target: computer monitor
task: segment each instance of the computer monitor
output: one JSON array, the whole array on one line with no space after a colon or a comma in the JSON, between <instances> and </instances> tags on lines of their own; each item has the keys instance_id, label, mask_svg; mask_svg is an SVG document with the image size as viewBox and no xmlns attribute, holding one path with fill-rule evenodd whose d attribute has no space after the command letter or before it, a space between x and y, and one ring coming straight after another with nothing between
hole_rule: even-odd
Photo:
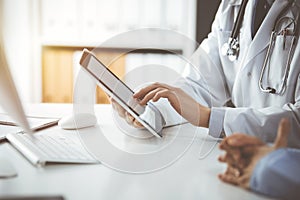
<instances>
[{"instance_id":1,"label":"computer monitor","mask_svg":"<svg viewBox=\"0 0 300 200\"><path fill-rule=\"evenodd\" d=\"M13 119L17 124L23 128L25 132L31 132L29 124L24 112L19 96L12 77L8 66L8 62L7 62L5 53L3 37L3 33L1 31L4 29L1 29L0 32L0 105Z\"/></svg>"}]
</instances>

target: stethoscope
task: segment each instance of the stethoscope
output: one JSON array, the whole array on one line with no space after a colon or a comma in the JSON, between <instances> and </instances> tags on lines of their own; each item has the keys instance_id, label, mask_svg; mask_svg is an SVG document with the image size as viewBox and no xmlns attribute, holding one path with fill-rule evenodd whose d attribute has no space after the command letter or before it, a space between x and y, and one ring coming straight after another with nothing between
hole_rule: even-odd
<instances>
[{"instance_id":1,"label":"stethoscope","mask_svg":"<svg viewBox=\"0 0 300 200\"><path fill-rule=\"evenodd\" d=\"M298 34L298 26L299 10L295 19L286 16L282 17L287 11L288 9L289 8L294 6L295 1L290 1L286 7L282 11L277 18L273 29L271 35L268 50L267 48L267 53L263 64L262 69L259 80L259 87L262 92L274 94L282 94L284 91L286 84L289 72L292 59L296 46ZM282 36L284 37L284 41L283 48L287 48L285 46L285 40L287 35L292 36L292 39L291 44L288 51L287 61L286 59L284 74L278 89L275 89L275 87L267 86L263 86L263 80L265 72L267 68L269 62L272 54L273 49L274 49L277 36ZM283 27L281 26L284 25Z\"/></svg>"},{"instance_id":2,"label":"stethoscope","mask_svg":"<svg viewBox=\"0 0 300 200\"><path fill-rule=\"evenodd\" d=\"M239 36L239 32L241 28L243 20L243 15L244 17L245 10L248 0L243 0L241 6L241 7L239 10L236 21L235 21L233 29L227 43L224 44L222 48L222 53L223 55L228 57L229 60L233 62L234 61L238 59L240 49L238 37Z\"/></svg>"},{"instance_id":3,"label":"stethoscope","mask_svg":"<svg viewBox=\"0 0 300 200\"><path fill-rule=\"evenodd\" d=\"M299 11L297 17L294 19L290 17L282 17L291 7L295 6L295 0L290 0L286 7L283 9L277 18L273 29L271 34L269 46L267 52L262 68L260 75L259 82L259 87L261 91L265 93L278 94L282 93L284 90L288 76L289 71L292 58L296 47L298 31ZM288 56L283 77L279 89L275 89L275 87L267 86L263 86L263 80L265 72L273 50L277 35L281 35L285 36L288 35L292 35L293 37L291 45L289 49ZM232 62L238 59L240 49L238 37L240 28L241 28L246 6L248 0L243 0L236 20L230 37L227 43L224 44L222 48L222 54L227 57ZM284 23L286 23L285 27L279 29Z\"/></svg>"}]
</instances>

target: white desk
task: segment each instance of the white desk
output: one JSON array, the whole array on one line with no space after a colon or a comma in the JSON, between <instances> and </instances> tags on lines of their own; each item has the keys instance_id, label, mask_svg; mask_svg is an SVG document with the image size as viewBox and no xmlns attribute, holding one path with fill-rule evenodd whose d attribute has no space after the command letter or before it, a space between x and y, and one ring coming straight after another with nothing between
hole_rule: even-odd
<instances>
[{"instance_id":1,"label":"white desk","mask_svg":"<svg viewBox=\"0 0 300 200\"><path fill-rule=\"evenodd\" d=\"M60 165L51 165L41 168L37 168L27 161L23 156L7 143L0 144L0 153L8 158L17 169L18 173L17 177L9 179L0 179L0 196L7 195L32 195L61 194L67 199L103 199L107 200L114 199L183 199L251 199L265 199L264 197L224 183L218 180L217 174L225 170L225 166L216 161L221 152L216 147L206 159L198 160L199 156L200 146L203 141L202 137L198 137L184 155L172 165L164 169L152 173L135 175L116 171L102 165L103 164L89 165ZM26 110L32 115L59 117L72 112L72 105L42 104L40 105L32 105ZM40 133L45 134L76 134L69 131L67 132L62 130L58 127L53 127ZM110 107L98 104L95 108L95 112L105 116L109 111Z\"/></svg>"}]
</instances>

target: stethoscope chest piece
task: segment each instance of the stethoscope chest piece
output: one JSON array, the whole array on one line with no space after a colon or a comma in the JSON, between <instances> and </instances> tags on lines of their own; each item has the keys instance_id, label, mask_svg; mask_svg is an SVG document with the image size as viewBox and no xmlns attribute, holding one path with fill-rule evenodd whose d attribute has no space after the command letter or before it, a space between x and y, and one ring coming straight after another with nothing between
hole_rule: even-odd
<instances>
[{"instance_id":1,"label":"stethoscope chest piece","mask_svg":"<svg viewBox=\"0 0 300 200\"><path fill-rule=\"evenodd\" d=\"M237 60L239 53L239 44L237 39L235 39L229 38L228 42L223 45L221 51L221 52L223 56L227 56L230 61L235 62L233 61Z\"/></svg>"}]
</instances>

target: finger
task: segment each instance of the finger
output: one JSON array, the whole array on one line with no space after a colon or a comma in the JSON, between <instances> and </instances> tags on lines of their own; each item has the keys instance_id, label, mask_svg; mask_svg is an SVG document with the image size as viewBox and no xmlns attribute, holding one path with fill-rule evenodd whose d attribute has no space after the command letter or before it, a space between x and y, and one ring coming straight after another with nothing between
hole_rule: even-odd
<instances>
[{"instance_id":1,"label":"finger","mask_svg":"<svg viewBox=\"0 0 300 200\"><path fill-rule=\"evenodd\" d=\"M134 117L130 114L127 112L125 112L125 119L126 121L129 125L133 125L134 119Z\"/></svg>"},{"instance_id":2,"label":"finger","mask_svg":"<svg viewBox=\"0 0 300 200\"><path fill-rule=\"evenodd\" d=\"M227 163L229 166L234 167L238 166L239 160L239 156L238 158L233 154L226 153L226 154L219 156L218 159L220 162Z\"/></svg>"},{"instance_id":3,"label":"finger","mask_svg":"<svg viewBox=\"0 0 300 200\"><path fill-rule=\"evenodd\" d=\"M137 128L142 128L143 126L138 120L134 119L133 124L134 127Z\"/></svg>"},{"instance_id":4,"label":"finger","mask_svg":"<svg viewBox=\"0 0 300 200\"><path fill-rule=\"evenodd\" d=\"M221 150L225 150L225 151L232 148L237 148L234 145L236 144L233 144L233 146L228 143L228 141L232 141L230 142L234 141L235 143L235 139L239 137L241 137L239 136L244 134L237 133L235 134L234 134L224 138L220 144L219 147Z\"/></svg>"},{"instance_id":5,"label":"finger","mask_svg":"<svg viewBox=\"0 0 300 200\"><path fill-rule=\"evenodd\" d=\"M218 158L218 161L223 162L225 163L226 161L226 154L222 155L221 154Z\"/></svg>"},{"instance_id":6,"label":"finger","mask_svg":"<svg viewBox=\"0 0 300 200\"><path fill-rule=\"evenodd\" d=\"M111 102L115 102L113 98L111 97L109 97L109 99Z\"/></svg>"},{"instance_id":7,"label":"finger","mask_svg":"<svg viewBox=\"0 0 300 200\"><path fill-rule=\"evenodd\" d=\"M227 153L223 154L225 155L220 155L218 158L219 161L221 162L228 163L229 164L234 163L234 158L233 160L232 156Z\"/></svg>"},{"instance_id":8,"label":"finger","mask_svg":"<svg viewBox=\"0 0 300 200\"><path fill-rule=\"evenodd\" d=\"M257 145L262 145L264 144L259 138L252 136L240 133L237 133L232 135L228 137L227 138L227 142L229 146L236 147L240 147L248 145L250 146Z\"/></svg>"},{"instance_id":9,"label":"finger","mask_svg":"<svg viewBox=\"0 0 300 200\"><path fill-rule=\"evenodd\" d=\"M230 156L234 158L232 159L236 162L240 162L239 161L241 157L241 149L236 147L229 146L227 143L227 140L225 139L220 143L219 148L227 152L228 155L232 155ZM222 160L219 161L222 162Z\"/></svg>"},{"instance_id":10,"label":"finger","mask_svg":"<svg viewBox=\"0 0 300 200\"><path fill-rule=\"evenodd\" d=\"M171 105L177 112L178 113L182 115L184 118L184 114L182 112L180 105L180 103L179 103L177 98L175 92L167 89L163 89L165 90L162 90L157 93L156 94L153 98L153 102L155 102L159 100L161 98L167 98Z\"/></svg>"},{"instance_id":11,"label":"finger","mask_svg":"<svg viewBox=\"0 0 300 200\"><path fill-rule=\"evenodd\" d=\"M235 177L239 177L241 174L240 170L236 167L232 166L229 165L225 173L224 174L226 175L230 175Z\"/></svg>"},{"instance_id":12,"label":"finger","mask_svg":"<svg viewBox=\"0 0 300 200\"><path fill-rule=\"evenodd\" d=\"M227 144L227 137L225 138L221 141L219 145L219 149L224 150L226 148Z\"/></svg>"},{"instance_id":13,"label":"finger","mask_svg":"<svg viewBox=\"0 0 300 200\"><path fill-rule=\"evenodd\" d=\"M125 117L125 114L126 110L114 100L112 98L111 100L112 106L114 110L116 110L119 116L123 118Z\"/></svg>"},{"instance_id":14,"label":"finger","mask_svg":"<svg viewBox=\"0 0 300 200\"><path fill-rule=\"evenodd\" d=\"M159 83L156 83L152 84L141 89L132 96L135 98L141 99L151 91L156 89L157 88L165 88L169 89L169 86L165 84Z\"/></svg>"},{"instance_id":15,"label":"finger","mask_svg":"<svg viewBox=\"0 0 300 200\"><path fill-rule=\"evenodd\" d=\"M218 158L218 161L222 162L226 162L226 154L222 155L221 154Z\"/></svg>"},{"instance_id":16,"label":"finger","mask_svg":"<svg viewBox=\"0 0 300 200\"><path fill-rule=\"evenodd\" d=\"M168 89L164 89L162 90L161 90L158 92L156 94L153 98L153 101L157 101L161 98L168 98L171 104L172 104L176 103L174 101L173 95L175 94L170 90Z\"/></svg>"},{"instance_id":17,"label":"finger","mask_svg":"<svg viewBox=\"0 0 300 200\"><path fill-rule=\"evenodd\" d=\"M114 102L112 100L111 102L112 108L116 110L116 106Z\"/></svg>"},{"instance_id":18,"label":"finger","mask_svg":"<svg viewBox=\"0 0 300 200\"><path fill-rule=\"evenodd\" d=\"M140 122L135 119L132 115L127 112L126 111L125 118L126 122L130 125L136 128L142 128L143 126Z\"/></svg>"},{"instance_id":19,"label":"finger","mask_svg":"<svg viewBox=\"0 0 300 200\"><path fill-rule=\"evenodd\" d=\"M228 137L227 142L229 146L238 147L249 145L261 145L264 143L261 140L256 137L240 133L236 133L231 136Z\"/></svg>"},{"instance_id":20,"label":"finger","mask_svg":"<svg viewBox=\"0 0 300 200\"><path fill-rule=\"evenodd\" d=\"M225 138L224 138L219 145L219 147L221 150L228 151L230 149L235 148L237 147L230 146L228 143L228 138L232 136L230 136Z\"/></svg>"},{"instance_id":21,"label":"finger","mask_svg":"<svg viewBox=\"0 0 300 200\"><path fill-rule=\"evenodd\" d=\"M238 185L237 177L231 176L233 175L219 174L219 178L224 182L235 185Z\"/></svg>"},{"instance_id":22,"label":"finger","mask_svg":"<svg viewBox=\"0 0 300 200\"><path fill-rule=\"evenodd\" d=\"M125 109L122 108L119 104L115 104L115 107L120 117L124 118L125 117L125 113L126 113Z\"/></svg>"},{"instance_id":23,"label":"finger","mask_svg":"<svg viewBox=\"0 0 300 200\"><path fill-rule=\"evenodd\" d=\"M278 128L277 136L275 141L274 146L275 149L282 148L287 146L288 135L290 131L290 125L288 119L285 118L281 120Z\"/></svg>"},{"instance_id":24,"label":"finger","mask_svg":"<svg viewBox=\"0 0 300 200\"><path fill-rule=\"evenodd\" d=\"M142 105L146 105L146 103L152 99L153 99L153 97L160 91L165 89L163 88L159 88L161 87L157 88L151 91L143 97L144 98L140 100L139 104Z\"/></svg>"},{"instance_id":25,"label":"finger","mask_svg":"<svg viewBox=\"0 0 300 200\"><path fill-rule=\"evenodd\" d=\"M151 85L150 85L141 89L138 91L134 93L133 97L139 99L143 99L145 96L147 94L153 90L154 90L160 86L158 85L153 84Z\"/></svg>"}]
</instances>

